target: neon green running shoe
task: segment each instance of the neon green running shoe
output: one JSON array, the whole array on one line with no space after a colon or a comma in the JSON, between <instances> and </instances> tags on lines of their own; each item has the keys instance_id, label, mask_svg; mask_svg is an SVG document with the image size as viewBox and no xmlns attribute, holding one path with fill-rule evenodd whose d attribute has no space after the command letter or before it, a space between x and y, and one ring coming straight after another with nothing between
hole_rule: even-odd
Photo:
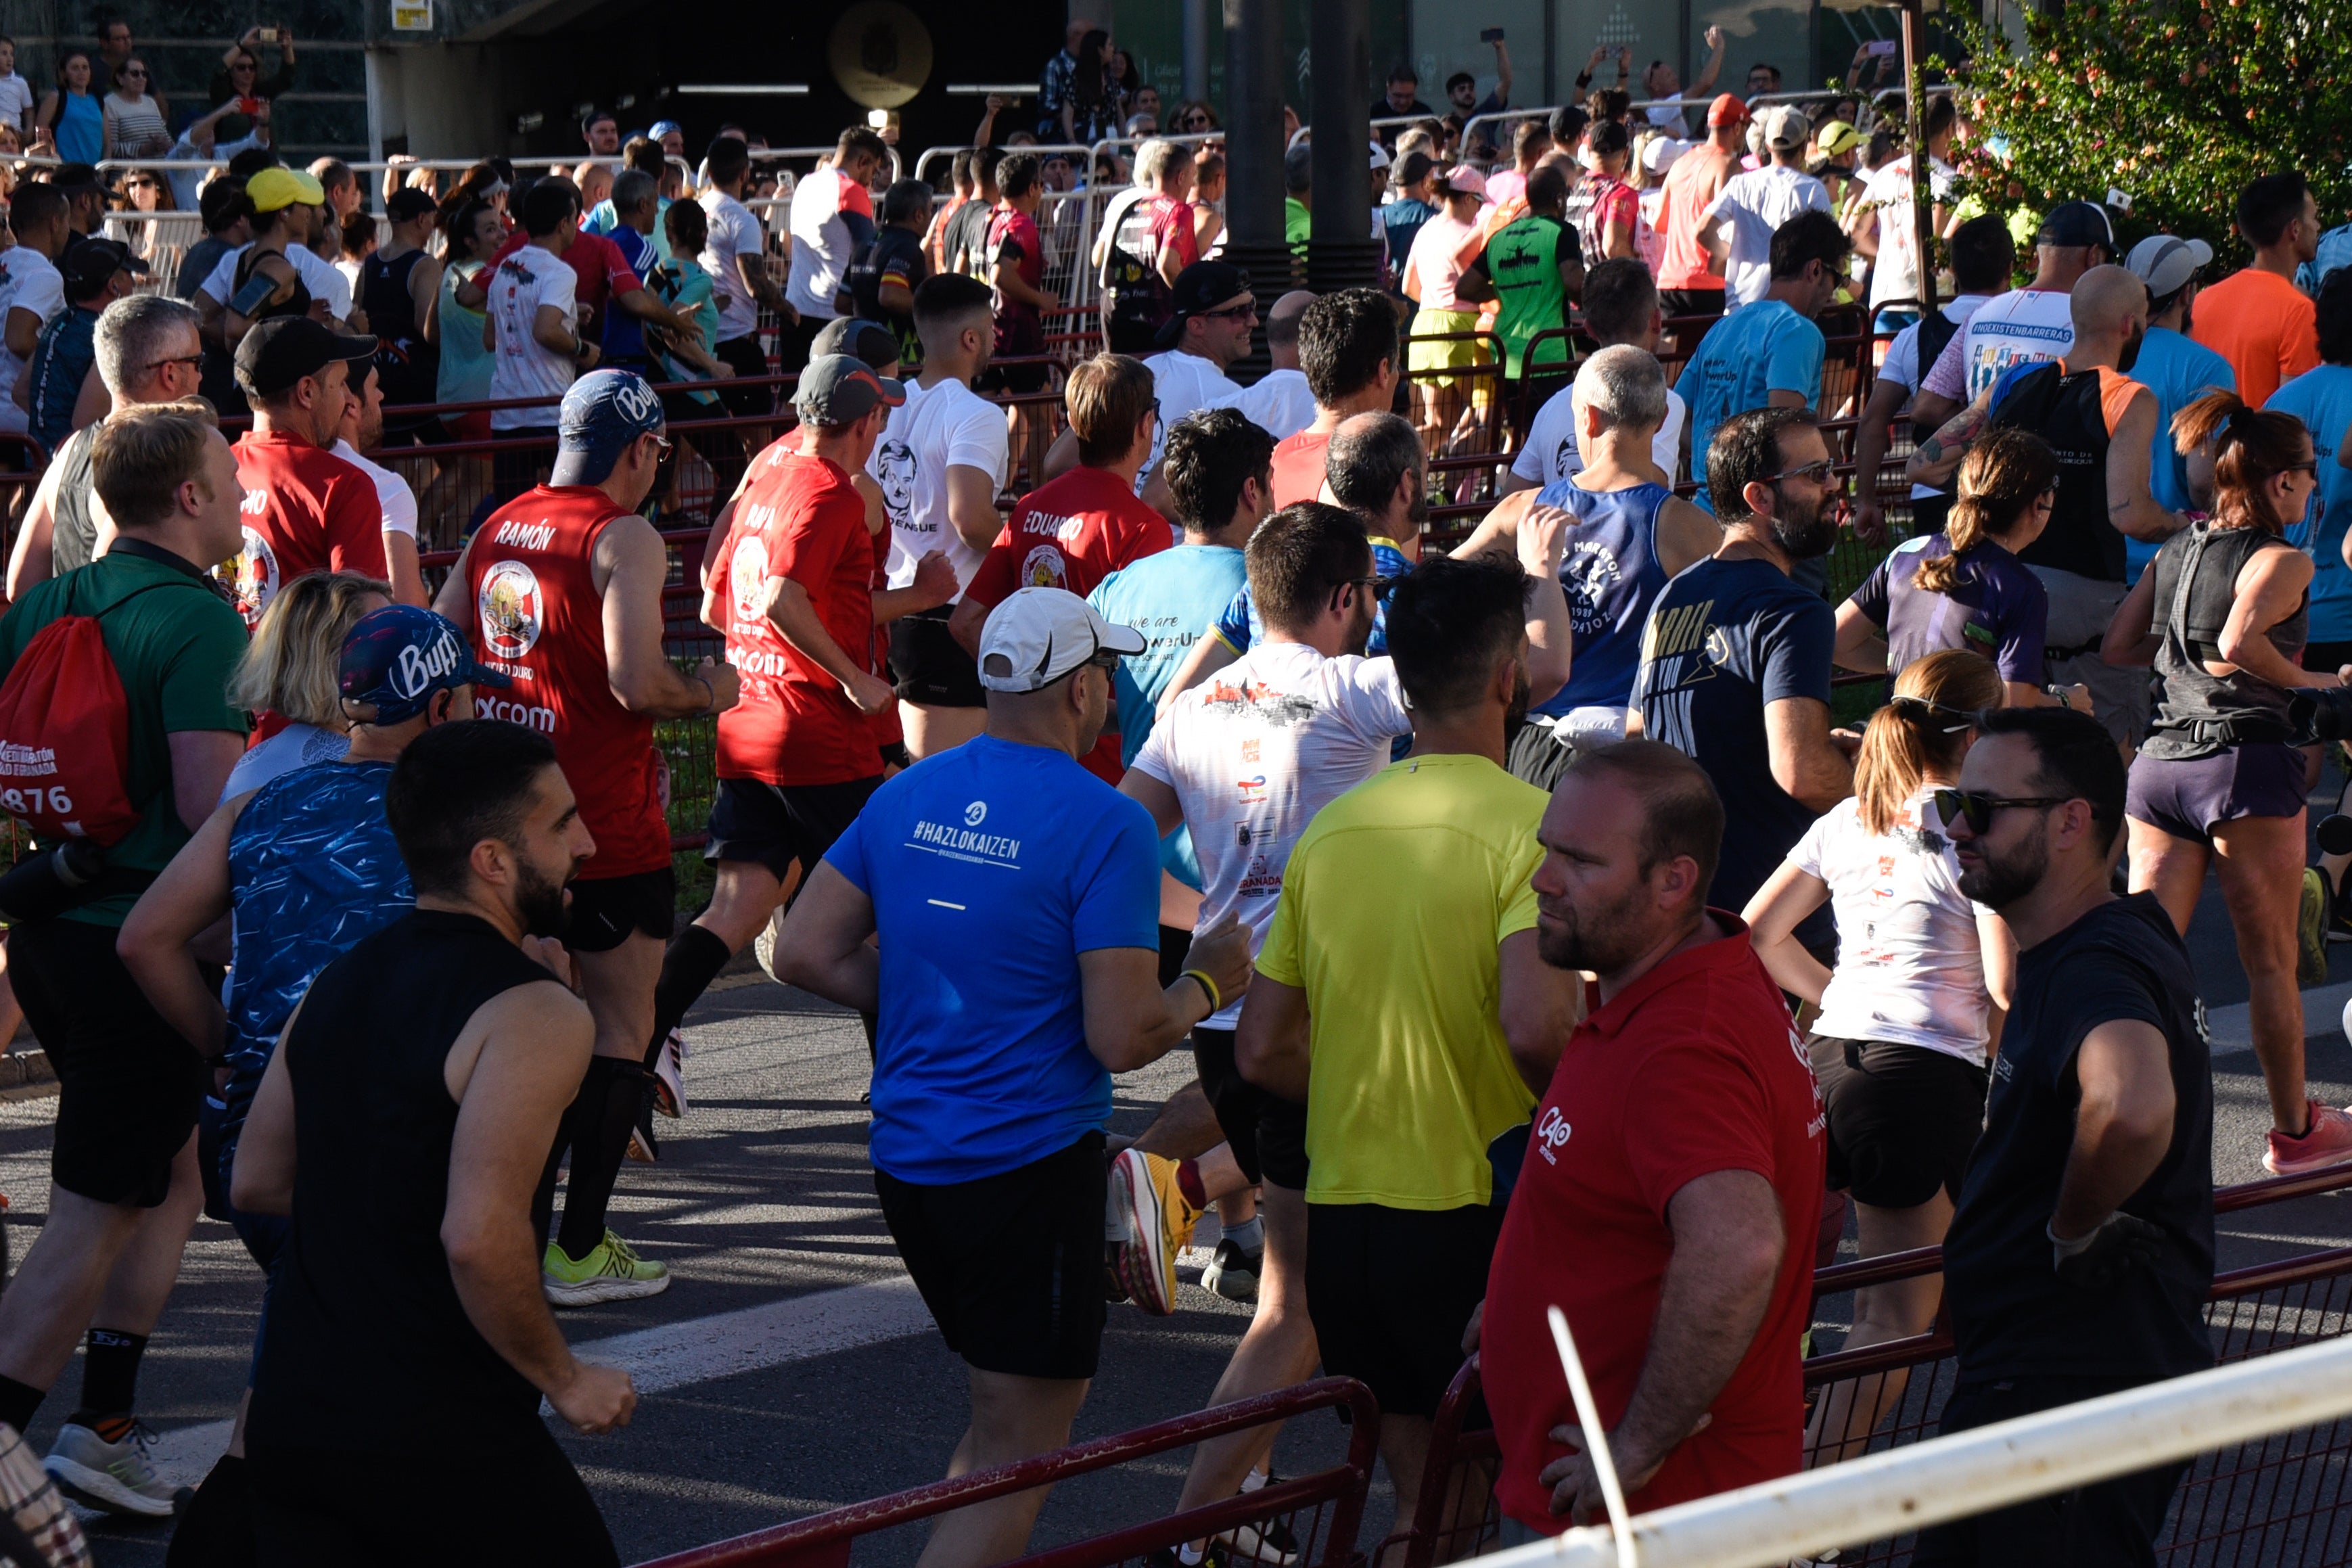
<instances>
[{"instance_id":1,"label":"neon green running shoe","mask_svg":"<svg viewBox=\"0 0 2352 1568\"><path fill-rule=\"evenodd\" d=\"M656 1295L668 1289L672 1279L666 1264L640 1258L629 1245L608 1227L599 1244L584 1258L574 1261L554 1242L549 1242L542 1261L542 1285L547 1300L558 1307L583 1306Z\"/></svg>"}]
</instances>

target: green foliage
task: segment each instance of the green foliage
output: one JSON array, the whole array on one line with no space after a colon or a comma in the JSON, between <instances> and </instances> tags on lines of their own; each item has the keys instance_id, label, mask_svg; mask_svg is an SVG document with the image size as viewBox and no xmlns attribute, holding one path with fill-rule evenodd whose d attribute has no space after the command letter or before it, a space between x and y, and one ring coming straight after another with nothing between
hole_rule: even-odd
<instances>
[{"instance_id":1,"label":"green foliage","mask_svg":"<svg viewBox=\"0 0 2352 1568\"><path fill-rule=\"evenodd\" d=\"M2158 231L2209 239L2225 264L2246 258L2233 234L2233 205L2239 190L2258 175L2300 168L2312 182L2324 222L2341 222L2352 205L2352 13L2335 0L2078 0L2049 12L2028 12L2023 48L1993 29L1956 18L1969 57L1953 73L1975 135L1960 162L1965 184L1998 210L2022 202L2042 209L2065 199L2099 199L2113 186L2133 201L2123 240ZM2003 163L1986 150L1996 138L2007 154Z\"/></svg>"}]
</instances>

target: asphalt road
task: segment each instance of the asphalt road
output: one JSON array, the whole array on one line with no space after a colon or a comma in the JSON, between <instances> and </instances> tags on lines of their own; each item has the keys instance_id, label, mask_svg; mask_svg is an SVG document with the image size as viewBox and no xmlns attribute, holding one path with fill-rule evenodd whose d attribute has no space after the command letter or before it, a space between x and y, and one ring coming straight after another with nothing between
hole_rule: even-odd
<instances>
[{"instance_id":1,"label":"asphalt road","mask_svg":"<svg viewBox=\"0 0 2352 1568\"><path fill-rule=\"evenodd\" d=\"M634 1369L647 1392L631 1428L603 1438L563 1437L631 1562L937 1479L961 1433L965 1407L963 1370L939 1341L905 1280L877 1210L865 1152L866 1047L855 1019L750 972L724 977L690 1019L689 1117L666 1125L664 1163L625 1172L614 1223L644 1251L670 1264L677 1282L661 1298L563 1314L572 1342ZM259 1276L226 1226L204 1221L189 1250L181 1285L146 1354L141 1414L164 1435L159 1453L191 1482L211 1463L244 1381L259 1299ZM1115 1306L1097 1384L1077 1425L1080 1438L1125 1430L1200 1406L1245 1321L1244 1311L1198 1289L1194 1266L1176 1316L1160 1321ZM1167 1510L1181 1479L1181 1455L1067 1486L1047 1506L1038 1542L1065 1541ZM2224 1219L2223 1268L2352 1242L2352 1198L2328 1195ZM0 1103L0 1180L18 1255L42 1217L51 1100ZM2217 1183L2256 1178L2267 1110L2251 1055L2242 1050L2215 1058ZM2202 994L2218 1012L2246 994L2218 897L2210 890L2189 938ZM2336 1026L2337 997L2310 1020L2313 1090L2340 1104L2352 1100L2352 1047ZM1182 1053L1119 1082L1114 1131L1133 1133L1191 1069ZM106 1519L89 1527L108 1568L161 1564L169 1526ZM1292 1425L1276 1453L1277 1470L1297 1475L1337 1458L1347 1436L1334 1417L1318 1415ZM79 1368L69 1369L30 1435L43 1450L74 1402ZM910 1530L861 1551L861 1563L910 1563L920 1542ZM1364 1540L1384 1534L1393 1510L1383 1483L1368 1508ZM2352 983L2352 944L2331 953L2331 983ZM1397 1258L1395 1288L1412 1289L1414 1259ZM1823 1348L1836 1343L1835 1300L1825 1303ZM356 1357L351 1371L363 1408L367 1366Z\"/></svg>"}]
</instances>

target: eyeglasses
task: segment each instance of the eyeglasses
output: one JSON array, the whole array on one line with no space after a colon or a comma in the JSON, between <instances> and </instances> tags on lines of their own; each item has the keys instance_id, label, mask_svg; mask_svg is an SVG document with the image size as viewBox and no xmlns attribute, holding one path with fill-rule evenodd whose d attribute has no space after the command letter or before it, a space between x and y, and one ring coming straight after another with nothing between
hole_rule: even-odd
<instances>
[{"instance_id":1,"label":"eyeglasses","mask_svg":"<svg viewBox=\"0 0 2352 1568\"><path fill-rule=\"evenodd\" d=\"M1825 459L1814 463L1780 471L1766 477L1766 482L1787 479L1801 479L1814 484L1826 485L1833 480L1833 463Z\"/></svg>"},{"instance_id":2,"label":"eyeglasses","mask_svg":"<svg viewBox=\"0 0 2352 1568\"><path fill-rule=\"evenodd\" d=\"M1212 320L1245 318L1255 321L1258 314L1254 299L1239 304L1221 308L1214 310L1195 312L1196 319Z\"/></svg>"},{"instance_id":3,"label":"eyeglasses","mask_svg":"<svg viewBox=\"0 0 2352 1568\"><path fill-rule=\"evenodd\" d=\"M202 353L192 355L169 357L148 363L142 369L152 371L174 364L186 365L194 368L201 368L204 357Z\"/></svg>"},{"instance_id":4,"label":"eyeglasses","mask_svg":"<svg viewBox=\"0 0 2352 1568\"><path fill-rule=\"evenodd\" d=\"M2284 473L2302 473L2309 476L2315 480L2318 475L2319 463L2315 459L2308 461L2288 465L2280 471Z\"/></svg>"},{"instance_id":5,"label":"eyeglasses","mask_svg":"<svg viewBox=\"0 0 2352 1568\"><path fill-rule=\"evenodd\" d=\"M1965 819L1972 834L1980 835L1988 831L1994 812L2012 808L2047 809L2070 803L2075 796L2000 797L1950 789L1934 790L1931 801L1946 824Z\"/></svg>"}]
</instances>

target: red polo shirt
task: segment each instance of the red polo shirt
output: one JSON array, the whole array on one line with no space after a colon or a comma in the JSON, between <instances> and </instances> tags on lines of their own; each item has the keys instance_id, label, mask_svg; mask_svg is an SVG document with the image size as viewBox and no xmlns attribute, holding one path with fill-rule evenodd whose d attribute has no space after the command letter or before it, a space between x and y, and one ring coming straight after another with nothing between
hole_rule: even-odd
<instances>
[{"instance_id":1,"label":"red polo shirt","mask_svg":"<svg viewBox=\"0 0 2352 1568\"><path fill-rule=\"evenodd\" d=\"M1626 1500L1636 1514L1797 1471L1802 1459L1801 1338L1810 1318L1813 1244L1824 1180L1824 1117L1803 1042L1738 918L1717 910L1714 919L1735 934L1676 952L1592 1014L1571 1037L1535 1116L1528 1152L1494 1254L1482 1331L1482 1381L1503 1456L1496 1493L1504 1511L1534 1529L1558 1534L1570 1521L1553 1516L1538 1472L1569 1451L1549 1434L1577 1420L1545 1314L1555 1304L1566 1313L1604 1426L1622 1421L1645 1359L1673 1241L1667 1205L1690 1181L1721 1171L1755 1171L1772 1184L1788 1243L1759 1331L1709 1410L1711 1424L1674 1448L1652 1481Z\"/></svg>"}]
</instances>

